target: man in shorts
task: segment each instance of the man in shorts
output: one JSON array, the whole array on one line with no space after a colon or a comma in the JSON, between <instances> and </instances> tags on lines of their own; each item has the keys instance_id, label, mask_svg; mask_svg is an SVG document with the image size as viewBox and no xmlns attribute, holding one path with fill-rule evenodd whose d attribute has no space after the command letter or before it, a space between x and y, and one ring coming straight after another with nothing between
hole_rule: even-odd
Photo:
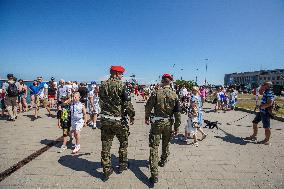
<instances>
[{"instance_id":1,"label":"man in shorts","mask_svg":"<svg viewBox=\"0 0 284 189\"><path fill-rule=\"evenodd\" d=\"M8 121L15 121L16 118L17 120L17 100L19 92L19 83L15 81L13 74L8 74L7 77L8 81L5 83L3 83L2 89L5 93L6 95L5 100L4 102L8 111L9 116Z\"/></svg>"},{"instance_id":2,"label":"man in shorts","mask_svg":"<svg viewBox=\"0 0 284 189\"><path fill-rule=\"evenodd\" d=\"M251 136L244 138L247 140L257 140L258 126L258 124L261 120L263 124L263 128L265 129L265 139L257 143L268 145L270 145L270 142L269 142L271 134L270 125L270 118L272 114L271 113L272 108L274 99L274 95L271 89L272 85L273 84L269 81L264 83L263 84L260 88L259 93L261 94L263 93L262 99L261 101L260 110L256 115L256 116L252 122L253 124L253 133Z\"/></svg>"},{"instance_id":3,"label":"man in shorts","mask_svg":"<svg viewBox=\"0 0 284 189\"><path fill-rule=\"evenodd\" d=\"M37 78L38 84L41 90L40 91L39 96L40 102L41 104L42 102L44 109L45 107L48 112L48 116L50 117L51 115L50 106L49 108L48 93L48 84L47 86L46 82L43 82L43 78L41 76Z\"/></svg>"}]
</instances>

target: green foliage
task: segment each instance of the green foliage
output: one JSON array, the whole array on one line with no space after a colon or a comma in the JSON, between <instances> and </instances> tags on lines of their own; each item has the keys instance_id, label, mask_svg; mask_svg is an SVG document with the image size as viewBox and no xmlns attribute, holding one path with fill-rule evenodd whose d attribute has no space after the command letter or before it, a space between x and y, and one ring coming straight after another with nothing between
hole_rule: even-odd
<instances>
[{"instance_id":1,"label":"green foliage","mask_svg":"<svg viewBox=\"0 0 284 189\"><path fill-rule=\"evenodd\" d=\"M188 89L191 90L193 86L196 86L196 83L193 81L180 80L176 80L174 83L179 86L181 87L184 86Z\"/></svg>"}]
</instances>

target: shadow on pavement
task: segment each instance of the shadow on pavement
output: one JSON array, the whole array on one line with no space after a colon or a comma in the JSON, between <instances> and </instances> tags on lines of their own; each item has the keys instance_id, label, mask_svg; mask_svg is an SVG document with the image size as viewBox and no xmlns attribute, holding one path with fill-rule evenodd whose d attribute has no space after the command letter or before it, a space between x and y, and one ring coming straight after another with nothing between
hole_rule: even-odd
<instances>
[{"instance_id":1,"label":"shadow on pavement","mask_svg":"<svg viewBox=\"0 0 284 189\"><path fill-rule=\"evenodd\" d=\"M93 162L79 157L84 155L88 155L91 153L87 153L85 154L80 154L75 156L69 155L62 156L58 161L60 164L73 170L78 171L84 171L94 177L98 178L102 180L104 176L102 172L98 172L97 169L100 168L101 168L101 162Z\"/></svg>"},{"instance_id":2,"label":"shadow on pavement","mask_svg":"<svg viewBox=\"0 0 284 189\"><path fill-rule=\"evenodd\" d=\"M34 115L22 115L25 116L31 119L31 121L36 121L34 120L38 119L43 117L39 116L36 118L35 119Z\"/></svg>"},{"instance_id":3,"label":"shadow on pavement","mask_svg":"<svg viewBox=\"0 0 284 189\"><path fill-rule=\"evenodd\" d=\"M183 134L179 134L175 136L174 136L170 142L172 144L187 145L189 145L187 143L183 141L184 135Z\"/></svg>"},{"instance_id":4,"label":"shadow on pavement","mask_svg":"<svg viewBox=\"0 0 284 189\"><path fill-rule=\"evenodd\" d=\"M217 112L213 109L209 110L206 110L205 113L215 112ZM219 113L219 112L218 111L218 113Z\"/></svg>"},{"instance_id":5,"label":"shadow on pavement","mask_svg":"<svg viewBox=\"0 0 284 189\"><path fill-rule=\"evenodd\" d=\"M48 115L50 114L44 114L48 117L55 118L57 118L57 115L52 114Z\"/></svg>"},{"instance_id":6,"label":"shadow on pavement","mask_svg":"<svg viewBox=\"0 0 284 189\"><path fill-rule=\"evenodd\" d=\"M246 145L248 143L253 143L249 141L245 141L243 138L235 136L227 132L220 128L221 132L222 130L226 136L223 137L219 136L215 136L215 138L219 138L226 142L237 144L242 145Z\"/></svg>"},{"instance_id":7,"label":"shadow on pavement","mask_svg":"<svg viewBox=\"0 0 284 189\"><path fill-rule=\"evenodd\" d=\"M143 172L143 171L139 168L144 167L148 168L149 162L148 160L142 160L128 159L128 170L132 171L137 178L148 187L151 188L154 186L151 182L150 184L148 177ZM119 160L115 155L112 155L112 165L114 168L114 164L117 165L116 168L118 168ZM118 175L118 169L114 169L114 170Z\"/></svg>"},{"instance_id":8,"label":"shadow on pavement","mask_svg":"<svg viewBox=\"0 0 284 189\"><path fill-rule=\"evenodd\" d=\"M40 141L40 143L48 146L52 144L55 144L53 143L57 141L56 140L44 139ZM58 142L53 146L59 148L60 148L62 144L62 142Z\"/></svg>"}]
</instances>

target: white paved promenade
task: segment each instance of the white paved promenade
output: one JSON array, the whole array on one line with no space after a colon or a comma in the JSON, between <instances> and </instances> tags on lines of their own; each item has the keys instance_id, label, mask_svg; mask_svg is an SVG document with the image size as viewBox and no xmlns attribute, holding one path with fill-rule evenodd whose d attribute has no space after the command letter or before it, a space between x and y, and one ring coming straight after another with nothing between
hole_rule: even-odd
<instances>
[{"instance_id":1,"label":"white paved promenade","mask_svg":"<svg viewBox=\"0 0 284 189\"><path fill-rule=\"evenodd\" d=\"M215 113L209 110L214 107L210 104L205 104L205 119L222 123L219 130L204 129L208 134L207 138L199 143L199 147L195 147L190 144L186 145L177 139L173 139L170 148L171 153L168 164L163 168L159 168L159 183L155 185L155 188L225 188L284 188L284 123L272 120L272 133L271 146L267 146L244 141L241 137L245 137L251 134L252 126L251 121L255 118L252 114L232 125L227 125L226 123L237 119L247 114L240 112ZM113 165L116 171L106 183L102 181L102 169L100 163L100 156L101 146L99 129L93 130L88 127L83 128L82 134L81 149L79 156L71 156L71 148L62 153L57 153L61 144L51 148L0 182L0 188L108 188L145 188L152 187L148 181L149 174L148 165L149 150L148 143L149 126L144 125L144 103L134 103L136 114L136 120L134 125L130 127L131 134L129 138L129 146L128 150L130 166L129 170L117 175L118 155L118 140L114 140L112 149L113 157ZM0 119L0 138L1 142L0 149L0 173L62 135L62 131L56 127L56 119L47 117L46 113L42 108L41 118L35 121L31 121L32 112L21 114L16 122L8 122ZM183 133L186 119L184 115L179 133ZM260 127L259 138L264 139L264 130Z\"/></svg>"}]
</instances>

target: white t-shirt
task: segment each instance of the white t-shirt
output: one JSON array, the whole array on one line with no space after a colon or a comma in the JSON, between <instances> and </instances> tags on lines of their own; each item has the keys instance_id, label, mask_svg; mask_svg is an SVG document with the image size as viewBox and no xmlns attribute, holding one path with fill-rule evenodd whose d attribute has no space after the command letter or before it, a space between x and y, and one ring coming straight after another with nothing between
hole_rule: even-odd
<instances>
[{"instance_id":1,"label":"white t-shirt","mask_svg":"<svg viewBox=\"0 0 284 189\"><path fill-rule=\"evenodd\" d=\"M84 105L80 102L75 102L71 104L71 109L70 107L71 115L71 120L72 122L76 122L82 120L83 120L83 109Z\"/></svg>"},{"instance_id":2,"label":"white t-shirt","mask_svg":"<svg viewBox=\"0 0 284 189\"><path fill-rule=\"evenodd\" d=\"M39 95L40 99L48 98L47 97L45 93L45 90L48 89L48 86L45 82L43 86L45 86L40 90Z\"/></svg>"},{"instance_id":3,"label":"white t-shirt","mask_svg":"<svg viewBox=\"0 0 284 189\"><path fill-rule=\"evenodd\" d=\"M67 92L65 87L63 86L59 86L58 91L58 99L60 100L62 96L67 96Z\"/></svg>"},{"instance_id":4,"label":"white t-shirt","mask_svg":"<svg viewBox=\"0 0 284 189\"><path fill-rule=\"evenodd\" d=\"M93 97L94 106L97 107L95 106L99 106L99 97L95 95L95 91L93 90L91 90L90 92L89 90L88 97Z\"/></svg>"},{"instance_id":5,"label":"white t-shirt","mask_svg":"<svg viewBox=\"0 0 284 189\"><path fill-rule=\"evenodd\" d=\"M64 89L69 96L72 92L72 90L73 86L71 85L64 85Z\"/></svg>"}]
</instances>

